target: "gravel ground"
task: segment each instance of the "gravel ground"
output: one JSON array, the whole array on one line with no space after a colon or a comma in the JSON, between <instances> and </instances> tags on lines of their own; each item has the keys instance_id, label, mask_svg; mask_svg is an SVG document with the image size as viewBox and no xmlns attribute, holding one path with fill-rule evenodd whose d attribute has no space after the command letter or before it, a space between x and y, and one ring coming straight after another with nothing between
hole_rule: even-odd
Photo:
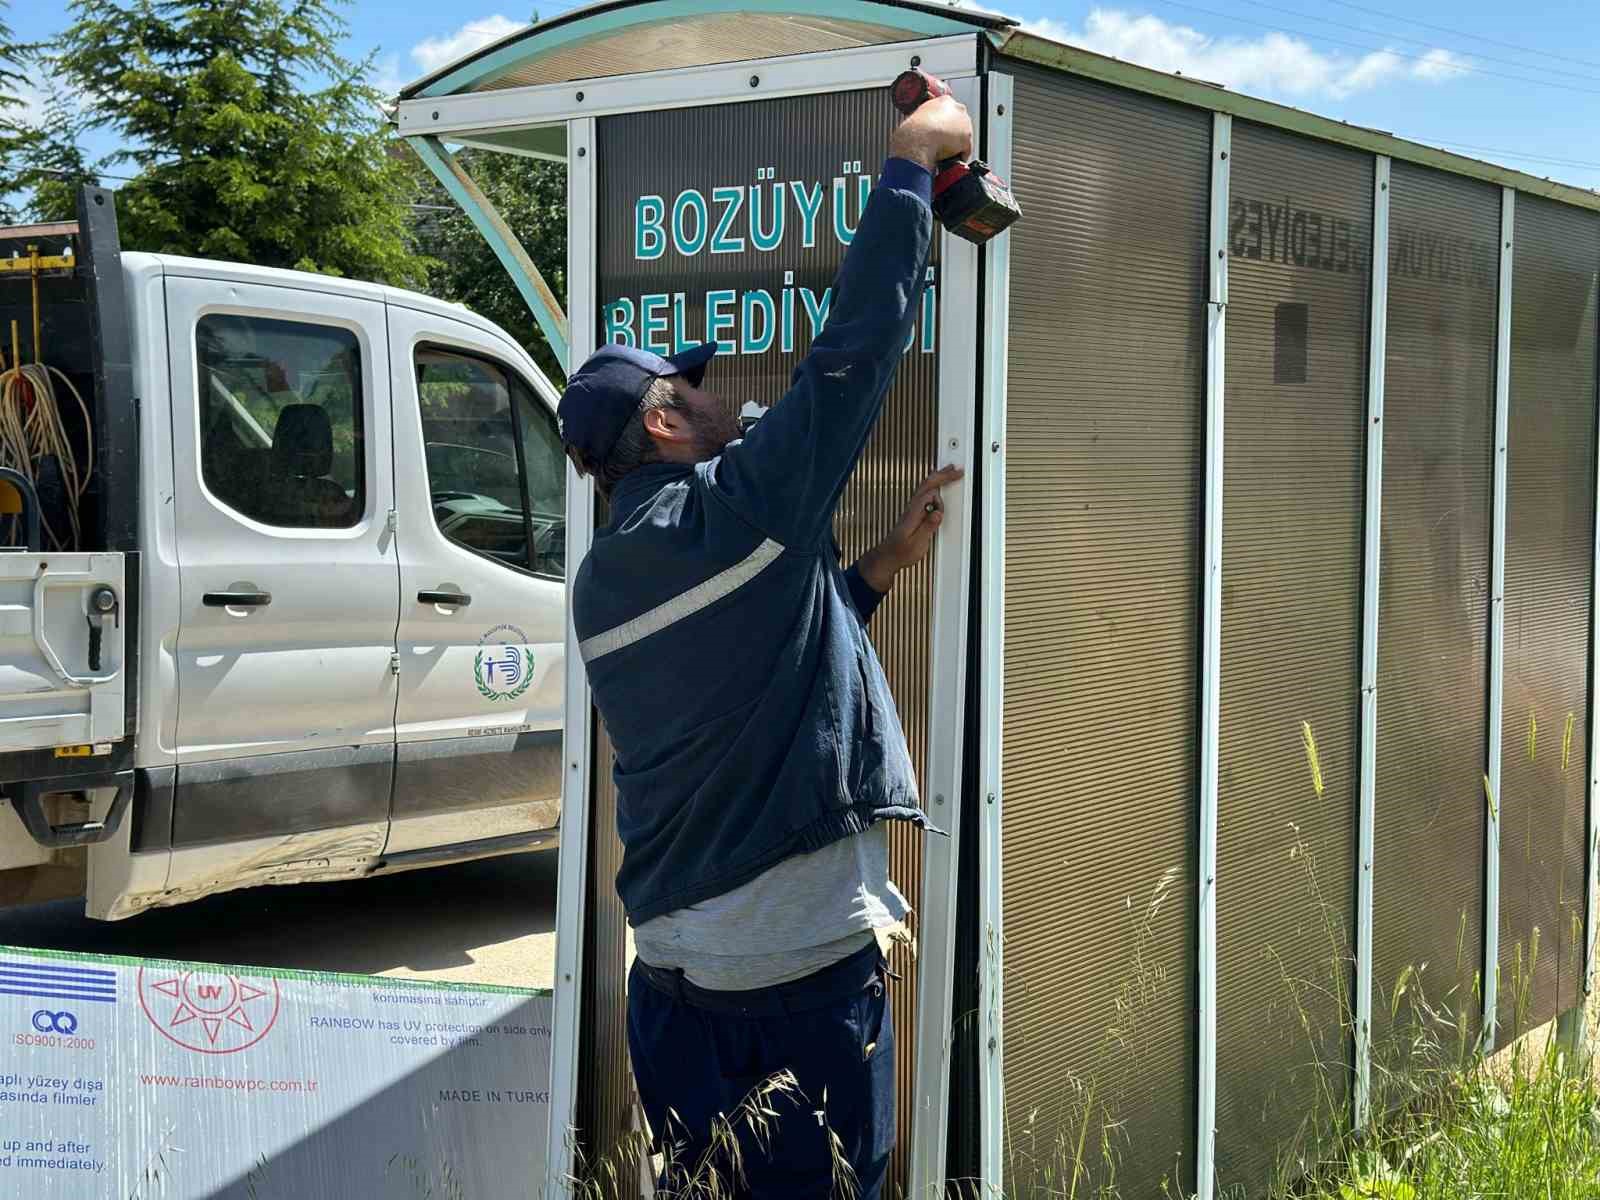
<instances>
[{"instance_id":1,"label":"gravel ground","mask_svg":"<svg viewBox=\"0 0 1600 1200\"><path fill-rule=\"evenodd\" d=\"M80 901L64 901L0 910L0 944L137 956L163 956L230 964L330 970L408 978L549 988L554 980L556 855L555 851L508 856L354 882L258 888L229 893L111 923L86 919Z\"/></svg>"}]
</instances>

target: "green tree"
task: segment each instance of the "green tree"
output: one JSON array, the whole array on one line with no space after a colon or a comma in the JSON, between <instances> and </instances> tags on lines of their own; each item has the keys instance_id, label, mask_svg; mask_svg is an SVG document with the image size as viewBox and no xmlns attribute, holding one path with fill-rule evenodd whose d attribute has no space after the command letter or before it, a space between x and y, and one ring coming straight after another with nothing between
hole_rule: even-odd
<instances>
[{"instance_id":1,"label":"green tree","mask_svg":"<svg viewBox=\"0 0 1600 1200\"><path fill-rule=\"evenodd\" d=\"M506 329L523 345L545 373L559 385L563 371L508 273L471 221L420 162L416 166L421 189L414 217L419 250L432 260L428 287L443 299L460 302ZM457 155L523 245L564 307L566 303L566 217L565 170L560 164L509 154L466 149Z\"/></svg>"},{"instance_id":2,"label":"green tree","mask_svg":"<svg viewBox=\"0 0 1600 1200\"><path fill-rule=\"evenodd\" d=\"M73 0L71 25L55 60L62 78L81 93L88 126L113 128L128 147L106 161L134 165L136 176L118 192L119 220L124 244L130 248L231 259L415 286L425 282L426 264L413 248L407 207L415 192L415 174L395 145L377 109L380 98L367 81L372 59L354 63L338 51L347 28L333 0Z\"/></svg>"},{"instance_id":3,"label":"green tree","mask_svg":"<svg viewBox=\"0 0 1600 1200\"><path fill-rule=\"evenodd\" d=\"M36 221L70 221L76 219L78 193L84 183L99 183L98 173L89 162L79 141L87 120L51 75L48 59L36 50L27 54L23 61L35 70L33 77L48 80L49 87L38 123L28 130L10 178L11 187L30 196L24 207L26 217Z\"/></svg>"},{"instance_id":4,"label":"green tree","mask_svg":"<svg viewBox=\"0 0 1600 1200\"><path fill-rule=\"evenodd\" d=\"M9 0L0 0L0 222L14 220L16 213L10 199L25 186L22 177L25 157L38 136L23 120L24 105L19 93L26 83L24 75L24 51L14 43L12 31L2 15L9 7Z\"/></svg>"}]
</instances>

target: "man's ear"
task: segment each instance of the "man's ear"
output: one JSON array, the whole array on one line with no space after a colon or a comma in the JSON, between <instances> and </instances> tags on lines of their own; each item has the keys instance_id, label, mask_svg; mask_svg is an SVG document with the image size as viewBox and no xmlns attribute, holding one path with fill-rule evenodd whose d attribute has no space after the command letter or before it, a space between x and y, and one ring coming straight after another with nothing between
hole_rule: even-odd
<instances>
[{"instance_id":1,"label":"man's ear","mask_svg":"<svg viewBox=\"0 0 1600 1200\"><path fill-rule=\"evenodd\" d=\"M683 411L671 408L654 408L645 412L642 419L645 430L656 441L671 443L683 443L691 441L693 436Z\"/></svg>"}]
</instances>

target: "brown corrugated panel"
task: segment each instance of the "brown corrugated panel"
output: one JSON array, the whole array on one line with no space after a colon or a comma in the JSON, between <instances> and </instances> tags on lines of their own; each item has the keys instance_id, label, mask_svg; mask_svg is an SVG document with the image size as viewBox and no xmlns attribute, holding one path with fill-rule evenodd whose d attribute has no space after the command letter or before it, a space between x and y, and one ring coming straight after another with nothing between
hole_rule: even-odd
<instances>
[{"instance_id":1,"label":"brown corrugated panel","mask_svg":"<svg viewBox=\"0 0 1600 1200\"><path fill-rule=\"evenodd\" d=\"M624 1143L633 1122L634 1102L626 1035L626 979L629 951L626 916L613 882L621 863L622 849L617 833L615 788L612 777L613 753L604 725L596 713L593 724L594 737L587 908L584 926L583 1001L580 1031L580 1081L577 1118L579 1145L595 1179L608 1181L602 1187L605 1200L622 1200L637 1194L637 1147ZM577 852L581 847L569 844L562 852Z\"/></svg>"},{"instance_id":2,"label":"brown corrugated panel","mask_svg":"<svg viewBox=\"0 0 1600 1200\"><path fill-rule=\"evenodd\" d=\"M1226 376L1218 860L1218 1023L1217 1166L1219 1186L1241 1185L1252 1195L1301 1174L1343 1122L1348 1092L1358 783L1364 444L1374 166L1371 156L1236 121L1231 156ZM1312 730L1319 773L1310 768L1301 723Z\"/></svg>"},{"instance_id":3,"label":"brown corrugated panel","mask_svg":"<svg viewBox=\"0 0 1600 1200\"><path fill-rule=\"evenodd\" d=\"M869 21L847 20L816 15L797 20L796 15L738 11L689 15L667 20L626 27L607 34L587 37L546 53L506 74L494 76L468 90L479 91L590 79L640 72L742 61L906 40L908 31Z\"/></svg>"},{"instance_id":4,"label":"brown corrugated panel","mask_svg":"<svg viewBox=\"0 0 1600 1200\"><path fill-rule=\"evenodd\" d=\"M707 290L726 289L740 295L762 289L772 297L780 328L767 350L720 354L708 371L706 387L734 404L778 402L811 339L805 297L822 298L843 258L844 247L834 232L834 179L841 180L843 229L852 232L859 218L861 172L875 173L897 120L885 88L734 105L609 117L598 121L600 330L605 331L607 306L622 297L634 304L636 338L643 295L663 296L668 320L673 320L673 297L682 294L686 341L705 341ZM884 412L841 502L834 530L847 563L890 530L915 488L937 462L935 306L931 302L920 311L912 342L885 402ZM931 563L904 572L869 627L896 701L920 781L926 757L932 593ZM714 187L745 187L744 209L726 233L745 240L740 251L680 255L669 240L660 258L634 257L635 201L642 195L660 195L669 209L683 189L696 188L709 199ZM891 985L897 1045L898 1145L886 1195L901 1186L910 1134L916 987L915 963L897 961L902 978ZM922 835L899 823L891 828L891 876L915 908L922 898ZM757 250L749 226L748 190L759 187L766 199L783 190L786 233L775 251ZM820 182L824 194L808 247L790 183L806 188ZM786 350L782 325L793 312L793 335ZM760 216L763 232L772 231L770 203ZM742 323L723 335L741 338ZM738 303L721 311L743 313Z\"/></svg>"},{"instance_id":5,"label":"brown corrugated panel","mask_svg":"<svg viewBox=\"0 0 1600 1200\"><path fill-rule=\"evenodd\" d=\"M1065 1194L1075 1165L1087 1172L1080 1195L1114 1178L1125 1196L1156 1196L1163 1178L1187 1192L1194 1175L1198 556L1210 115L1016 62L996 67L1015 75L1014 183L1026 218L1011 231L1010 357L1008 366L1002 799L1005 1141L1008 1195ZM1090 1109L1084 1161L1073 1162L1086 1106Z\"/></svg>"},{"instance_id":6,"label":"brown corrugated panel","mask_svg":"<svg viewBox=\"0 0 1600 1200\"><path fill-rule=\"evenodd\" d=\"M1593 548L1596 378L1596 273L1600 268L1600 215L1519 194L1515 211L1507 503L1500 867L1499 1015L1502 1039L1547 1021L1580 1001L1588 724L1587 680Z\"/></svg>"},{"instance_id":7,"label":"brown corrugated panel","mask_svg":"<svg viewBox=\"0 0 1600 1200\"><path fill-rule=\"evenodd\" d=\"M1483 945L1485 794L1492 448L1498 275L1499 191L1491 186L1396 162L1392 174L1380 585L1373 929L1373 1102L1399 1099L1384 1092L1385 1067L1403 1063L1416 1049L1415 1032L1429 1031L1446 1055L1477 1035Z\"/></svg>"}]
</instances>

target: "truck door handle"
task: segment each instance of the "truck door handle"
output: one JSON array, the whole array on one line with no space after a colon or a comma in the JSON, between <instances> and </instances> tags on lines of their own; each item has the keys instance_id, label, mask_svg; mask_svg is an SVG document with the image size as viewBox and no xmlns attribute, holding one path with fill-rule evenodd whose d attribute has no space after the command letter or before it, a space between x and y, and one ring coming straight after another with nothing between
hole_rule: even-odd
<instances>
[{"instance_id":1,"label":"truck door handle","mask_svg":"<svg viewBox=\"0 0 1600 1200\"><path fill-rule=\"evenodd\" d=\"M204 593L202 598L204 606L211 607L262 607L270 604L272 600L271 594L266 592L221 591Z\"/></svg>"},{"instance_id":2,"label":"truck door handle","mask_svg":"<svg viewBox=\"0 0 1600 1200\"><path fill-rule=\"evenodd\" d=\"M453 591L424 589L417 592L418 603L459 607L465 607L471 604L471 595Z\"/></svg>"}]
</instances>

